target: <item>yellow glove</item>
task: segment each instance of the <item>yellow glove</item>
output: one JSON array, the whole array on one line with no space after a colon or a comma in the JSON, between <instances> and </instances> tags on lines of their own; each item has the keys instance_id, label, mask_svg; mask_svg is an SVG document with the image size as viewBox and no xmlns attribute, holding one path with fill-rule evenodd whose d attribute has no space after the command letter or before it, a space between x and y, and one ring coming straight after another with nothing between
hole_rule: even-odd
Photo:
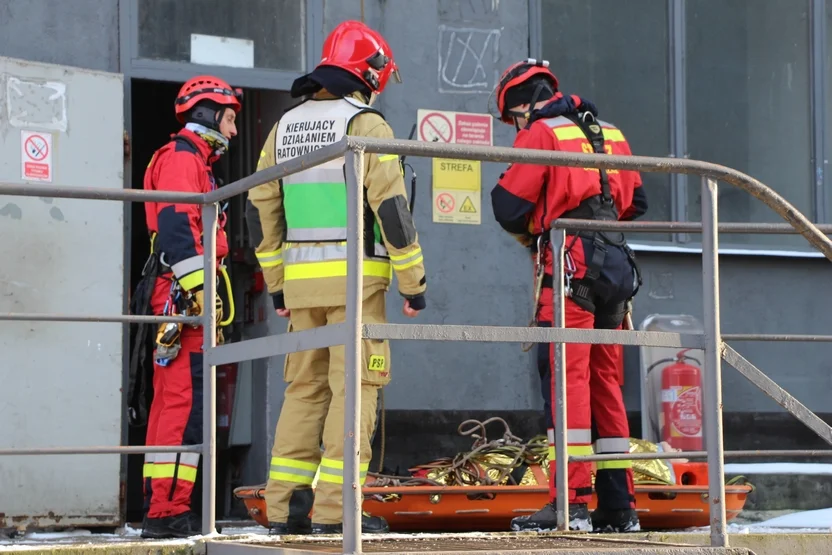
<instances>
[{"instance_id":1,"label":"yellow glove","mask_svg":"<svg viewBox=\"0 0 832 555\"><path fill-rule=\"evenodd\" d=\"M192 292L191 299L192 304L189 310L191 316L202 316L203 312L204 302L204 291L202 290Z\"/></svg>"},{"instance_id":2,"label":"yellow glove","mask_svg":"<svg viewBox=\"0 0 832 555\"><path fill-rule=\"evenodd\" d=\"M202 316L204 313L204 308L205 304L204 299L204 290L200 290L193 293L191 298L192 302L192 306L189 312L191 316ZM216 310L216 319L218 325L221 322L223 313L223 303L218 294L215 298Z\"/></svg>"}]
</instances>

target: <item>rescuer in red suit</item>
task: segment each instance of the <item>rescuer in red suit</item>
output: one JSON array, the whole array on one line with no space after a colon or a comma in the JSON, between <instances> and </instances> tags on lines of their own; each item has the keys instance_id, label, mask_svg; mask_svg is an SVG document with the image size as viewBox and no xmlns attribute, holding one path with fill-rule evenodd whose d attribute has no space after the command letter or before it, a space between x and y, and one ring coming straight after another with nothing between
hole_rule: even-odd
<instances>
[{"instance_id":1,"label":"rescuer in red suit","mask_svg":"<svg viewBox=\"0 0 832 555\"><path fill-rule=\"evenodd\" d=\"M491 193L494 215L501 226L534 253L536 276L541 264L545 270L536 311L537 326L549 327L553 322L552 253L548 238L552 219L565 218L608 220L629 220L643 215L648 207L639 172L522 164L510 164ZM502 76L495 91L501 121L516 127L515 148L630 155L630 148L622 132L610 123L598 120L595 106L575 95L565 96L558 89L558 80L548 67L548 61L528 60L511 65ZM566 327L579 328L620 329L629 302L642 282L634 258L621 233L567 231L565 250ZM567 401L567 452L571 455L588 455L593 448L592 421L596 426L595 453L629 453L629 428L616 368L621 345L566 344ZM598 462L595 484L599 507L590 515L586 506L592 495L590 462L569 464L569 529L624 532L640 530L635 504L631 461ZM556 528L553 393L553 345L538 344L538 357L550 444L550 502L535 514L512 519L512 530L550 530Z\"/></svg>"},{"instance_id":2,"label":"rescuer in red suit","mask_svg":"<svg viewBox=\"0 0 832 555\"><path fill-rule=\"evenodd\" d=\"M241 108L241 90L233 89L223 80L209 76L198 76L186 82L179 91L174 105L177 120L185 126L164 146L155 152L145 172L144 189L202 194L217 188L211 166L228 148L229 140L237 134L236 115ZM149 414L146 445L189 445L202 443L202 413L203 328L189 325L161 324L156 335L153 382L154 395ZM203 288L204 283L201 204L149 203L145 203L147 227L151 235L151 249L158 257L160 267L150 302L154 315L180 314L201 315L204 307ZM189 509L200 456L196 453L146 454L143 472L147 513L141 536L148 538L186 537L201 533L200 517ZM228 254L228 241L224 230L225 216L220 214L216 240L218 263Z\"/></svg>"}]
</instances>

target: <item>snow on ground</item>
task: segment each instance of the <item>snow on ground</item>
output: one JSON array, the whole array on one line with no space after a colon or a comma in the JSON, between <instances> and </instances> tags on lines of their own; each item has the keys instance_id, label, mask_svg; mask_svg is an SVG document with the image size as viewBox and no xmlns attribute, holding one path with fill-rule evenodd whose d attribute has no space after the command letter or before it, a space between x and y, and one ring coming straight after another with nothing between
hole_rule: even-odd
<instances>
[{"instance_id":1,"label":"snow on ground","mask_svg":"<svg viewBox=\"0 0 832 555\"><path fill-rule=\"evenodd\" d=\"M151 543L157 546L180 546L193 545L205 536L196 536L186 539L164 540L142 540L140 536L141 530L128 525L111 534L101 534L82 529L58 532L34 532L12 539L0 538L0 549L4 552L23 552L40 550L49 545L100 545L109 543L121 545L129 544L136 545ZM743 518L742 514L728 525L728 534L832 533L832 508L819 510L787 513L756 522ZM266 529L257 525L235 526L223 525L223 532L214 536L233 536L244 542L262 540L267 533ZM431 539L447 538L448 534L426 533L407 534L391 533L373 537L365 537L366 540L414 538ZM669 534L688 533L709 533L709 527L664 532ZM487 537L488 533L473 532L452 534L456 537ZM332 537L320 536L307 536L308 541L330 541ZM756 514L748 513L752 518L761 516L766 513Z\"/></svg>"},{"instance_id":2,"label":"snow on ground","mask_svg":"<svg viewBox=\"0 0 832 555\"><path fill-rule=\"evenodd\" d=\"M737 463L733 464L725 464L725 474L737 475L760 474L791 474L814 475L832 475L832 464L814 463Z\"/></svg>"},{"instance_id":3,"label":"snow on ground","mask_svg":"<svg viewBox=\"0 0 832 555\"><path fill-rule=\"evenodd\" d=\"M784 515L755 524L754 526L783 529L804 529L808 528L832 532L832 508L797 512Z\"/></svg>"}]
</instances>

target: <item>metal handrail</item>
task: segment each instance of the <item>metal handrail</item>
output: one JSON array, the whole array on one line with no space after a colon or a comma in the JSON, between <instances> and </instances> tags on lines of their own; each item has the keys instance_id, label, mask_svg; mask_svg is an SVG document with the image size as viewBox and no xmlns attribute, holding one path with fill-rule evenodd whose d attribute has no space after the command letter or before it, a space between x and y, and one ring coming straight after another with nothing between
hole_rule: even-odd
<instances>
[{"instance_id":1,"label":"metal handrail","mask_svg":"<svg viewBox=\"0 0 832 555\"><path fill-rule=\"evenodd\" d=\"M209 302L202 319L204 338L204 393L203 444L187 446L156 446L2 449L0 456L27 454L65 454L179 452L200 452L203 456L203 534L215 532L216 468L216 379L214 368L218 360L233 362L309 349L344 344L346 365L345 446L343 504L344 553L361 553L361 491L358 468L360 386L359 355L362 338L462 341L555 343L556 404L558 417L556 435L559 529L567 529L566 468L569 461L609 460L610 455L570 457L566 454L564 343L610 343L648 345L691 346L705 349L706 452L684 453L613 455L622 459L708 457L712 546L728 546L724 501L724 455L721 430L721 358L738 361L739 354L723 344L719 326L717 233L798 233L832 261L832 242L823 232L832 233L832 226L817 226L773 190L750 176L720 165L687 159L591 154L352 137L346 137L336 143L261 171L204 195L155 191L99 189L0 183L0 195L49 197L132 202L166 202L202 205L206 298L216 294L216 238L218 203L257 186L339 158L345 158L348 198L347 318L344 324L323 329L286 333L263 340L252 340L216 347L216 306ZM601 222L561 219L552 223L552 240L557 274L562 270L565 229L608 229L639 232L701 232L706 319L704 335L623 330L580 330L564 328L562 285L555 288L555 325L551 328L362 324L359 307L363 286L362 265L364 153L376 153L564 166L702 175L703 223L655 222ZM716 179L741 188L768 205L789 224L717 224ZM832 430L808 409L794 406L795 400L772 381L755 381L754 366L743 358L741 372L804 422L810 414L814 419L809 426L832 444ZM9 314L0 314L0 320L115 322L186 321L167 317ZM741 340L830 341L832 337L815 335L807 336L732 334ZM808 456L827 456L824 452L755 451L730 453L749 457L801 452Z\"/></svg>"}]
</instances>

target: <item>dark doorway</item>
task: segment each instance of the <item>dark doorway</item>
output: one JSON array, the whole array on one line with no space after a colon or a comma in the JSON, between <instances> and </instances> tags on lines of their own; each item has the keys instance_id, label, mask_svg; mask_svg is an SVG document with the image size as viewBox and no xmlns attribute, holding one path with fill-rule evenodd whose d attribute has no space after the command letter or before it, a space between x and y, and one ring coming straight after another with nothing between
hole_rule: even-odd
<instances>
[{"instance_id":1,"label":"dark doorway","mask_svg":"<svg viewBox=\"0 0 832 555\"><path fill-rule=\"evenodd\" d=\"M144 173L154 152L165 144L181 127L173 112L173 104L181 83L133 79L131 83L132 134L130 138L132 168L131 182L134 189L143 188ZM214 165L214 174L220 184L227 184L254 173L262 145L272 126L289 103L287 94L282 92L244 89L243 110L237 116L238 136L232 139L229 152ZM226 342L239 341L246 327L251 324L246 293L252 286L256 265L244 218L245 194L229 200L224 209L228 218L225 228L229 241L230 253L225 262L232 285L235 313L234 322L223 330ZM261 447L251 450L249 445L231 444L227 432L225 437L218 435L217 518L246 517L244 506L233 501L232 488L239 486L244 466L252 466L248 459L253 450L255 458L263 451ZM149 239L146 225L144 203L132 203L131 210L130 294L134 291L149 253ZM141 522L143 515L142 480L143 455L127 456L127 482L125 486L126 522ZM128 427L128 445L143 445L146 437L146 427ZM193 497L192 510L201 512L201 473L199 471ZM234 414L252 413L251 399L236 399ZM251 445L266 439L253 434ZM219 290L225 298L222 285Z\"/></svg>"}]
</instances>

